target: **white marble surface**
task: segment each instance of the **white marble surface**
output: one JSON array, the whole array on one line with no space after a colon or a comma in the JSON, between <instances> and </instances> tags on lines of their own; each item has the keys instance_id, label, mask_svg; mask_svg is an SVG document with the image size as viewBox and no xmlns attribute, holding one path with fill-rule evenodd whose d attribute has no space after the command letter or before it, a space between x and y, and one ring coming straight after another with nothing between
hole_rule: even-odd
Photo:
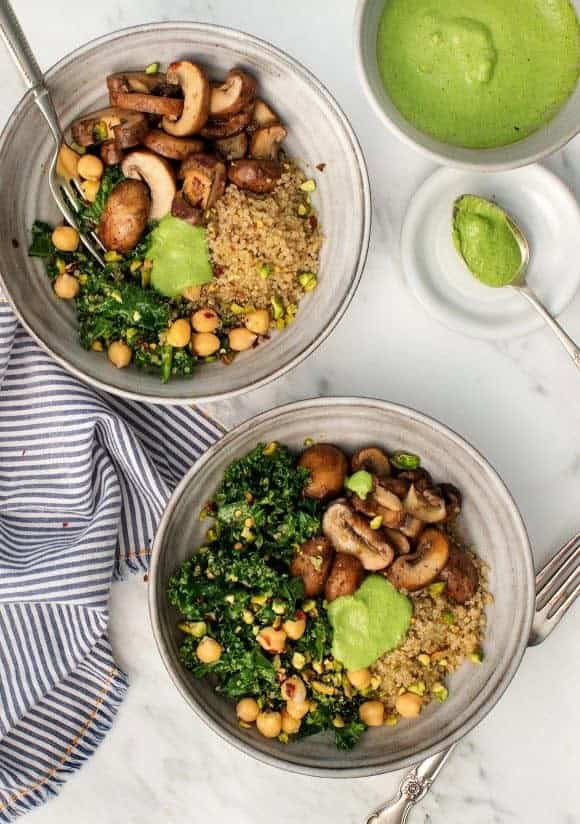
<instances>
[{"instance_id":1,"label":"white marble surface","mask_svg":"<svg viewBox=\"0 0 580 824\"><path fill-rule=\"evenodd\" d=\"M527 522L538 565L569 535L580 529L580 377L547 331L509 342L478 342L448 331L427 317L407 290L400 264L398 240L406 203L419 182L433 170L433 165L386 134L364 99L354 73L351 48L353 0L236 0L102 0L92 3L64 0L16 0L15 7L44 68L84 41L122 26L162 19L190 19L226 24L258 34L297 56L329 86L351 118L366 153L374 192L374 227L368 266L354 303L338 329L313 357L284 379L237 402L212 410L229 425L276 404L312 395L349 394L371 395L411 405L448 423L480 449L498 469L510 487ZM112 638L120 663L129 673L132 686L112 732L91 762L69 781L59 797L29 817L36 824L183 824L190 821L245 824L363 822L366 813L395 790L398 776L335 782L291 776L258 764L220 742L192 716L166 676L154 648L146 610L146 586L141 579L114 586L111 607ZM578 635L580 613L575 609L544 647L529 651L512 686L488 719L462 743L427 799L413 814L412 820L469 824L579 824L580 725ZM0 119L3 123L20 95L20 83L4 52L0 50ZM580 138L548 163L580 195ZM580 340L580 301L578 297L561 319Z\"/></svg>"}]
</instances>

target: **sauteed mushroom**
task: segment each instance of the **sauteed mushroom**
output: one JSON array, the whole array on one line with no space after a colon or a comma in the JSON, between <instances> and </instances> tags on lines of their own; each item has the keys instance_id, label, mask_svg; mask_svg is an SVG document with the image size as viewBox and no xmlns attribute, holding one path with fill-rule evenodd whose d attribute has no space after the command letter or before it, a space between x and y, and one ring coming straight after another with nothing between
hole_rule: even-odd
<instances>
[{"instance_id":1,"label":"sauteed mushroom","mask_svg":"<svg viewBox=\"0 0 580 824\"><path fill-rule=\"evenodd\" d=\"M171 210L173 200L176 193L176 188L174 172L168 161L147 150L137 150L128 154L123 161L122 166L123 173L126 177L145 181L151 193L151 208L149 216L151 220L158 220L168 214Z\"/></svg>"},{"instance_id":2,"label":"sauteed mushroom","mask_svg":"<svg viewBox=\"0 0 580 824\"><path fill-rule=\"evenodd\" d=\"M446 564L440 575L441 579L447 583L447 593L450 598L456 602L462 604L471 599L477 590L479 578L477 568L468 554L464 551L452 546L449 551L449 556Z\"/></svg>"},{"instance_id":3,"label":"sauteed mushroom","mask_svg":"<svg viewBox=\"0 0 580 824\"><path fill-rule=\"evenodd\" d=\"M180 175L184 180L182 190L184 197L192 206L203 209L210 208L224 194L226 179L226 168L223 162L214 156L206 154L195 154L190 156L181 164Z\"/></svg>"},{"instance_id":4,"label":"sauteed mushroom","mask_svg":"<svg viewBox=\"0 0 580 824\"><path fill-rule=\"evenodd\" d=\"M433 489L426 488L422 491L418 490L415 484L412 484L404 501L404 508L406 512L416 517L420 520L426 523L439 523L445 520L447 515L445 503L442 496Z\"/></svg>"},{"instance_id":5,"label":"sauteed mushroom","mask_svg":"<svg viewBox=\"0 0 580 824\"><path fill-rule=\"evenodd\" d=\"M162 128L171 135L182 137L191 135L200 132L207 120L209 112L210 88L208 79L202 68L188 61L178 61L170 65L167 72L167 82L181 85L184 97L183 109L180 118L174 121L169 117L163 117Z\"/></svg>"},{"instance_id":6,"label":"sauteed mushroom","mask_svg":"<svg viewBox=\"0 0 580 824\"><path fill-rule=\"evenodd\" d=\"M310 479L303 492L307 497L321 500L338 495L343 489L348 467L347 459L342 451L330 444L316 444L306 449L302 454L298 462L299 466L308 470L310 474Z\"/></svg>"},{"instance_id":7,"label":"sauteed mushroom","mask_svg":"<svg viewBox=\"0 0 580 824\"><path fill-rule=\"evenodd\" d=\"M395 555L394 550L380 531L371 529L367 520L353 511L345 500L341 499L332 503L325 512L322 525L323 531L338 552L345 553L356 556L361 562L364 568L369 571L375 571L385 569L392 561Z\"/></svg>"},{"instance_id":8,"label":"sauteed mushroom","mask_svg":"<svg viewBox=\"0 0 580 824\"><path fill-rule=\"evenodd\" d=\"M446 506L447 513L446 520L449 521L454 519L459 516L462 506L462 496L460 490L452 484L448 483L443 483L438 486Z\"/></svg>"},{"instance_id":9,"label":"sauteed mushroom","mask_svg":"<svg viewBox=\"0 0 580 824\"><path fill-rule=\"evenodd\" d=\"M208 139L216 140L234 136L242 132L248 126L251 121L252 115L253 104L249 104L239 112L224 119L214 118L209 119L206 124L200 131L201 136Z\"/></svg>"},{"instance_id":10,"label":"sauteed mushroom","mask_svg":"<svg viewBox=\"0 0 580 824\"><path fill-rule=\"evenodd\" d=\"M279 118L269 106L262 99L256 99L253 111L252 126L259 127L264 127L272 125L279 122Z\"/></svg>"},{"instance_id":11,"label":"sauteed mushroom","mask_svg":"<svg viewBox=\"0 0 580 824\"><path fill-rule=\"evenodd\" d=\"M376 447L365 447L355 452L351 458L351 467L353 472L361 470L365 470L376 476L382 480L391 474L390 463L387 455L380 449Z\"/></svg>"},{"instance_id":12,"label":"sauteed mushroom","mask_svg":"<svg viewBox=\"0 0 580 824\"><path fill-rule=\"evenodd\" d=\"M296 552L290 567L290 575L302 578L304 586L304 593L306 597L314 597L322 593L331 568L334 552L331 542L324 537L320 537L307 540Z\"/></svg>"},{"instance_id":13,"label":"sauteed mushroom","mask_svg":"<svg viewBox=\"0 0 580 824\"><path fill-rule=\"evenodd\" d=\"M232 162L228 169L228 176L229 180L242 189L246 189L258 193L268 193L274 190L282 174L282 168L280 164L274 161L249 159L246 159Z\"/></svg>"},{"instance_id":14,"label":"sauteed mushroom","mask_svg":"<svg viewBox=\"0 0 580 824\"><path fill-rule=\"evenodd\" d=\"M203 152L205 143L201 140L192 138L181 138L170 135L159 129L153 129L144 137L143 144L152 151L168 159L182 161L186 159L190 154Z\"/></svg>"},{"instance_id":15,"label":"sauteed mushroom","mask_svg":"<svg viewBox=\"0 0 580 824\"><path fill-rule=\"evenodd\" d=\"M252 135L250 143L250 154L252 158L260 159L277 160L279 155L281 145L287 135L287 130L280 124L279 123L257 129Z\"/></svg>"},{"instance_id":16,"label":"sauteed mushroom","mask_svg":"<svg viewBox=\"0 0 580 824\"><path fill-rule=\"evenodd\" d=\"M213 118L224 118L237 113L249 103L254 97L256 89L256 81L248 74L238 69L231 69L221 85L214 85L211 90L209 114Z\"/></svg>"},{"instance_id":17,"label":"sauteed mushroom","mask_svg":"<svg viewBox=\"0 0 580 824\"><path fill-rule=\"evenodd\" d=\"M107 199L97 232L98 236L108 250L124 253L134 248L146 227L149 216L151 198L149 190L146 184L139 180L124 180L116 185Z\"/></svg>"},{"instance_id":18,"label":"sauteed mushroom","mask_svg":"<svg viewBox=\"0 0 580 824\"><path fill-rule=\"evenodd\" d=\"M220 154L228 160L236 160L244 158L247 152L248 146L248 137L244 131L239 134L231 137L215 140L215 147Z\"/></svg>"},{"instance_id":19,"label":"sauteed mushroom","mask_svg":"<svg viewBox=\"0 0 580 824\"><path fill-rule=\"evenodd\" d=\"M331 602L339 597L353 594L358 588L362 581L364 573L364 568L360 560L355 556L337 551L330 573L325 585L324 594L326 601Z\"/></svg>"},{"instance_id":20,"label":"sauteed mushroom","mask_svg":"<svg viewBox=\"0 0 580 824\"><path fill-rule=\"evenodd\" d=\"M107 85L109 92L133 92L147 94L151 94L166 82L166 74L159 72L152 74L147 74L146 72L132 71L120 72L109 75L106 79Z\"/></svg>"},{"instance_id":21,"label":"sauteed mushroom","mask_svg":"<svg viewBox=\"0 0 580 824\"><path fill-rule=\"evenodd\" d=\"M429 528L424 531L419 539L416 552L401 556L394 562L388 571L387 576L395 587L409 591L419 590L431 583L440 575L447 562L449 554L449 540L440 530L433 528Z\"/></svg>"}]
</instances>

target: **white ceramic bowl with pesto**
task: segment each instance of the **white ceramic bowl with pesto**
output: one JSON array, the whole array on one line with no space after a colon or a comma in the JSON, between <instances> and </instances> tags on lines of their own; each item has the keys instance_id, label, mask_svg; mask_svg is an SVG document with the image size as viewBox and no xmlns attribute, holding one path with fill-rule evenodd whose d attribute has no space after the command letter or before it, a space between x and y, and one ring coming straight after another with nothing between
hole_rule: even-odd
<instances>
[{"instance_id":1,"label":"white ceramic bowl with pesto","mask_svg":"<svg viewBox=\"0 0 580 824\"><path fill-rule=\"evenodd\" d=\"M500 171L516 168L538 161L560 149L580 132L580 83L577 83L575 90L553 119L521 141L500 147L487 149L471 149L442 142L417 129L401 114L388 95L380 75L377 56L377 36L379 23L385 4L385 0L358 0L354 24L354 49L359 77L369 101L384 125L402 140L439 163L454 167L482 171ZM570 0L577 13L580 19L580 0Z\"/></svg>"},{"instance_id":2,"label":"white ceramic bowl with pesto","mask_svg":"<svg viewBox=\"0 0 580 824\"><path fill-rule=\"evenodd\" d=\"M528 642L535 603L535 585L531 551L526 531L515 503L501 479L480 453L447 427L411 409L376 400L356 398L325 398L299 402L266 412L237 427L203 455L180 484L168 504L154 543L149 580L149 606L154 635L161 655L171 678L195 713L222 738L253 757L282 769L324 777L359 777L396 770L436 753L465 735L491 710L513 678ZM417 719L401 721L397 726L368 729L355 749L348 753L337 751L331 732L283 744L263 737L254 729L243 730L237 722L234 703L216 693L208 680L197 680L179 661L178 645L183 636L177 628L179 616L167 601L167 583L176 568L202 544L209 522L200 522L199 513L220 483L226 468L261 442L279 441L300 453L307 438L336 444L350 454L362 445L375 444L389 450L400 449L417 453L436 480L443 478L457 486L463 493L462 530L479 555L490 566L489 586L495 600L487 609L488 626L483 645L485 656L481 665L464 664L450 679L448 700L443 704L431 703Z\"/></svg>"},{"instance_id":3,"label":"white ceramic bowl with pesto","mask_svg":"<svg viewBox=\"0 0 580 824\"><path fill-rule=\"evenodd\" d=\"M27 257L31 226L35 217L53 224L62 221L48 189L47 170L53 147L47 127L28 93L17 106L0 138L0 184L4 195L0 202L0 282L24 326L43 348L72 373L97 388L136 400L174 404L220 399L254 389L287 372L305 358L327 337L344 313L358 285L368 249L371 215L370 189L364 160L356 137L345 115L323 85L295 60L264 41L234 30L189 22L148 24L119 31L90 42L58 62L45 76L64 128L82 114L108 105L105 77L115 71L141 68L155 60L164 64L184 57L201 62L212 78L221 78L233 66L245 67L257 78L260 95L274 107L289 130L285 149L318 184L314 197L324 237L317 288L304 297L294 324L256 349L243 353L231 365L211 364L199 366L191 379L174 379L164 386L157 376L133 368L117 370L108 363L105 355L84 351L78 340L75 310L71 303L55 299L41 261ZM326 164L323 173L315 168L320 163Z\"/></svg>"}]
</instances>

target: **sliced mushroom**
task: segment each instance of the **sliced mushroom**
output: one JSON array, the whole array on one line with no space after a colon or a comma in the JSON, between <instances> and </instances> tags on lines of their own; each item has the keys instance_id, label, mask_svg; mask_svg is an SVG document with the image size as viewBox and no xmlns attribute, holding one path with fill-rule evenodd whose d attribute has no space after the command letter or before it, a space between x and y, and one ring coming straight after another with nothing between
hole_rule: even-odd
<instances>
[{"instance_id":1,"label":"sliced mushroom","mask_svg":"<svg viewBox=\"0 0 580 824\"><path fill-rule=\"evenodd\" d=\"M158 220L171 212L172 205L176 192L176 187L174 171L168 161L147 150L143 149L134 151L128 154L123 161L121 169L124 175L129 178L143 180L149 188L151 195L151 208L149 216L151 220Z\"/></svg>"},{"instance_id":2,"label":"sliced mushroom","mask_svg":"<svg viewBox=\"0 0 580 824\"><path fill-rule=\"evenodd\" d=\"M220 139L215 141L215 146L218 152L229 161L234 160L238 160L244 158L248 149L248 138L246 132L242 132L232 137Z\"/></svg>"},{"instance_id":3,"label":"sliced mushroom","mask_svg":"<svg viewBox=\"0 0 580 824\"><path fill-rule=\"evenodd\" d=\"M383 486L380 482L376 482L373 494L374 498L379 506L396 512L400 512L404 509L402 503L398 496Z\"/></svg>"},{"instance_id":4,"label":"sliced mushroom","mask_svg":"<svg viewBox=\"0 0 580 824\"><path fill-rule=\"evenodd\" d=\"M274 161L245 159L232 162L228 168L228 177L230 181L242 189L251 191L257 193L268 193L273 191L282 175L282 168L280 164Z\"/></svg>"},{"instance_id":5,"label":"sliced mushroom","mask_svg":"<svg viewBox=\"0 0 580 824\"><path fill-rule=\"evenodd\" d=\"M479 581L478 571L473 561L468 554L464 551L452 546L449 552L447 563L440 575L441 580L445 581L447 585L447 595L455 602L462 604L471 599L477 590Z\"/></svg>"},{"instance_id":6,"label":"sliced mushroom","mask_svg":"<svg viewBox=\"0 0 580 824\"><path fill-rule=\"evenodd\" d=\"M407 481L394 477L380 478L381 486L393 493L401 500L405 498L408 492L410 485Z\"/></svg>"},{"instance_id":7,"label":"sliced mushroom","mask_svg":"<svg viewBox=\"0 0 580 824\"><path fill-rule=\"evenodd\" d=\"M386 527L385 526L384 531L389 541L395 548L399 554L408 554L411 550L411 543L407 536L406 536L399 530Z\"/></svg>"},{"instance_id":8,"label":"sliced mushroom","mask_svg":"<svg viewBox=\"0 0 580 824\"><path fill-rule=\"evenodd\" d=\"M275 112L261 99L256 99L253 111L252 126L259 127L266 127L279 122L279 119Z\"/></svg>"},{"instance_id":9,"label":"sliced mushroom","mask_svg":"<svg viewBox=\"0 0 580 824\"><path fill-rule=\"evenodd\" d=\"M447 562L449 554L449 540L440 530L433 528L428 528L422 534L418 543L416 552L401 556L395 560L386 575L396 588L408 591L415 591L423 588L439 577Z\"/></svg>"},{"instance_id":10,"label":"sliced mushroom","mask_svg":"<svg viewBox=\"0 0 580 824\"><path fill-rule=\"evenodd\" d=\"M184 101L180 99L153 95L148 93L141 93L117 91L111 91L109 96L111 105L120 107L134 111L146 113L169 118L175 121L181 114L184 107Z\"/></svg>"},{"instance_id":11,"label":"sliced mushroom","mask_svg":"<svg viewBox=\"0 0 580 824\"><path fill-rule=\"evenodd\" d=\"M416 488L421 490L421 489L434 486L430 473L422 467L418 468L413 470L403 470L397 472L397 478L407 482L409 484L415 484Z\"/></svg>"},{"instance_id":12,"label":"sliced mushroom","mask_svg":"<svg viewBox=\"0 0 580 824\"><path fill-rule=\"evenodd\" d=\"M204 209L210 208L224 194L226 179L226 168L224 163L214 156L202 153L191 155L181 164L180 175L183 179L182 193L187 201L194 207Z\"/></svg>"},{"instance_id":13,"label":"sliced mushroom","mask_svg":"<svg viewBox=\"0 0 580 824\"><path fill-rule=\"evenodd\" d=\"M153 129L144 137L143 144L152 151L168 159L182 161L186 159L190 154L203 152L205 146L203 141L198 139L176 137L158 129Z\"/></svg>"},{"instance_id":14,"label":"sliced mushroom","mask_svg":"<svg viewBox=\"0 0 580 824\"><path fill-rule=\"evenodd\" d=\"M367 471L381 479L388 477L391 472L389 459L384 451L376 447L365 447L354 453L351 458L351 468L353 472L363 470Z\"/></svg>"},{"instance_id":15,"label":"sliced mushroom","mask_svg":"<svg viewBox=\"0 0 580 824\"><path fill-rule=\"evenodd\" d=\"M120 164L122 162L124 155L123 151L117 146L114 140L109 140L102 143L100 147L100 157L104 164L108 166Z\"/></svg>"},{"instance_id":16,"label":"sliced mushroom","mask_svg":"<svg viewBox=\"0 0 580 824\"><path fill-rule=\"evenodd\" d=\"M305 597L314 597L322 593L331 568L334 555L334 551L330 541L323 537L317 537L307 541L297 549L290 567L290 575L302 578L304 589Z\"/></svg>"},{"instance_id":17,"label":"sliced mushroom","mask_svg":"<svg viewBox=\"0 0 580 824\"><path fill-rule=\"evenodd\" d=\"M424 522L415 517L408 514L405 514L404 518L397 528L407 537L412 541L416 540L424 529Z\"/></svg>"},{"instance_id":18,"label":"sliced mushroom","mask_svg":"<svg viewBox=\"0 0 580 824\"><path fill-rule=\"evenodd\" d=\"M356 556L360 561L365 569L369 571L376 571L384 569L392 562L395 554L393 548L386 540L383 533L379 530L371 529L367 520L354 512L345 500L339 500L332 503L327 509L323 517L322 529L325 535L332 543L336 551Z\"/></svg>"},{"instance_id":19,"label":"sliced mushroom","mask_svg":"<svg viewBox=\"0 0 580 824\"><path fill-rule=\"evenodd\" d=\"M287 135L287 130L280 124L274 124L269 126L258 128L252 135L250 143L250 156L257 159L262 159L277 160L280 152L280 147Z\"/></svg>"},{"instance_id":20,"label":"sliced mushroom","mask_svg":"<svg viewBox=\"0 0 580 824\"><path fill-rule=\"evenodd\" d=\"M214 85L211 90L210 101L210 115L214 118L223 118L237 113L254 99L256 88L256 81L248 74L237 69L231 69L222 85Z\"/></svg>"},{"instance_id":21,"label":"sliced mushroom","mask_svg":"<svg viewBox=\"0 0 580 824\"><path fill-rule=\"evenodd\" d=\"M177 192L172 203L171 212L172 216L177 217L185 221L191 225L198 225L202 223L203 215L202 209L192 206L185 198L181 192Z\"/></svg>"},{"instance_id":22,"label":"sliced mushroom","mask_svg":"<svg viewBox=\"0 0 580 824\"><path fill-rule=\"evenodd\" d=\"M447 512L446 521L450 521L459 516L462 508L462 496L460 490L452 484L448 483L443 483L438 486L445 503Z\"/></svg>"},{"instance_id":23,"label":"sliced mushroom","mask_svg":"<svg viewBox=\"0 0 580 824\"><path fill-rule=\"evenodd\" d=\"M404 508L407 513L412 515L425 523L438 523L444 521L447 515L445 503L442 496L438 494L432 489L426 489L422 491L418 491L416 485L412 484L404 501Z\"/></svg>"},{"instance_id":24,"label":"sliced mushroom","mask_svg":"<svg viewBox=\"0 0 580 824\"><path fill-rule=\"evenodd\" d=\"M318 500L322 500L339 495L343 490L348 468L347 459L343 452L335 446L330 444L316 444L306 449L302 454L298 462L298 466L309 471L310 477L304 489L304 496Z\"/></svg>"},{"instance_id":25,"label":"sliced mushroom","mask_svg":"<svg viewBox=\"0 0 580 824\"><path fill-rule=\"evenodd\" d=\"M340 597L354 594L359 587L362 581L364 573L364 568L360 560L353 555L337 552L324 589L324 596L327 602L331 602Z\"/></svg>"},{"instance_id":26,"label":"sliced mushroom","mask_svg":"<svg viewBox=\"0 0 580 824\"><path fill-rule=\"evenodd\" d=\"M127 112L119 124L114 126L112 130L116 146L120 150L132 148L141 144L149 131L149 123L145 114L137 112Z\"/></svg>"},{"instance_id":27,"label":"sliced mushroom","mask_svg":"<svg viewBox=\"0 0 580 824\"><path fill-rule=\"evenodd\" d=\"M242 132L248 126L251 121L252 116L253 104L249 104L236 114L224 119L213 118L207 121L206 125L200 130L201 136L207 139L216 140L234 136Z\"/></svg>"},{"instance_id":28,"label":"sliced mushroom","mask_svg":"<svg viewBox=\"0 0 580 824\"><path fill-rule=\"evenodd\" d=\"M208 79L202 68L188 61L181 61L170 64L167 73L167 82L172 83L178 83L181 87L184 98L182 114L177 121L167 117L163 117L162 126L165 131L172 135L180 137L188 136L200 132L207 120L209 112L210 88Z\"/></svg>"},{"instance_id":29,"label":"sliced mushroom","mask_svg":"<svg viewBox=\"0 0 580 824\"><path fill-rule=\"evenodd\" d=\"M117 107L109 107L83 115L72 124L71 129L73 139L78 145L86 147L114 138L113 128L118 125L125 119L132 117L133 112ZM144 115L136 115L141 118L146 121Z\"/></svg>"},{"instance_id":30,"label":"sliced mushroom","mask_svg":"<svg viewBox=\"0 0 580 824\"><path fill-rule=\"evenodd\" d=\"M115 186L108 197L101 217L97 233L106 248L120 253L124 253L133 249L138 242L146 227L150 209L150 193L146 184L137 180L123 180Z\"/></svg>"},{"instance_id":31,"label":"sliced mushroom","mask_svg":"<svg viewBox=\"0 0 580 824\"><path fill-rule=\"evenodd\" d=\"M364 501L355 495L349 499L351 504L357 511L362 513L371 519L377 517L382 519L381 525L396 528L400 525L404 517L401 501L392 493L382 487L375 475L373 492Z\"/></svg>"},{"instance_id":32,"label":"sliced mushroom","mask_svg":"<svg viewBox=\"0 0 580 824\"><path fill-rule=\"evenodd\" d=\"M106 81L109 92L133 92L147 94L151 94L161 85L165 83L166 77L164 73L157 73L153 75L142 72L136 72L130 71L116 73L109 75Z\"/></svg>"}]
</instances>

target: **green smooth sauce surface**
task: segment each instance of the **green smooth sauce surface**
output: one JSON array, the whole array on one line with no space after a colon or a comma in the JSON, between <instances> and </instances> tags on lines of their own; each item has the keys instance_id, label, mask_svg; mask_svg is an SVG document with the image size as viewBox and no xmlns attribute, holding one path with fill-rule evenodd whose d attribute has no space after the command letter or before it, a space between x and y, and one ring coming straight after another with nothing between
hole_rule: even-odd
<instances>
[{"instance_id":1,"label":"green smooth sauce surface","mask_svg":"<svg viewBox=\"0 0 580 824\"><path fill-rule=\"evenodd\" d=\"M574 90L579 74L580 48L580 29L577 16L569 0L413 0L386 0L378 30L377 51L380 75L391 100L405 118L417 128L441 141L470 148L491 148L509 144L522 139L552 119Z\"/></svg>"},{"instance_id":2,"label":"green smooth sauce surface","mask_svg":"<svg viewBox=\"0 0 580 824\"><path fill-rule=\"evenodd\" d=\"M363 669L371 664L382 655L398 646L403 640L407 632L412 615L412 605L410 599L399 591L383 577L378 575L370 575L353 595L339 597L328 606L328 615L333 631L332 655L349 670Z\"/></svg>"},{"instance_id":3,"label":"green smooth sauce surface","mask_svg":"<svg viewBox=\"0 0 580 824\"><path fill-rule=\"evenodd\" d=\"M213 272L209 258L209 253L205 227L193 226L178 218L168 215L161 219L151 234L149 246L147 250L147 258L153 261L151 276L151 283L154 289L168 297L175 297L182 293L187 287L199 285L210 282L213 276Z\"/></svg>"},{"instance_id":4,"label":"green smooth sauce surface","mask_svg":"<svg viewBox=\"0 0 580 824\"><path fill-rule=\"evenodd\" d=\"M503 211L486 200L470 195L465 195L456 204L453 220L453 239L455 246L473 275L487 286L494 287L502 287L512 282L520 270L522 259L520 248Z\"/></svg>"}]
</instances>

